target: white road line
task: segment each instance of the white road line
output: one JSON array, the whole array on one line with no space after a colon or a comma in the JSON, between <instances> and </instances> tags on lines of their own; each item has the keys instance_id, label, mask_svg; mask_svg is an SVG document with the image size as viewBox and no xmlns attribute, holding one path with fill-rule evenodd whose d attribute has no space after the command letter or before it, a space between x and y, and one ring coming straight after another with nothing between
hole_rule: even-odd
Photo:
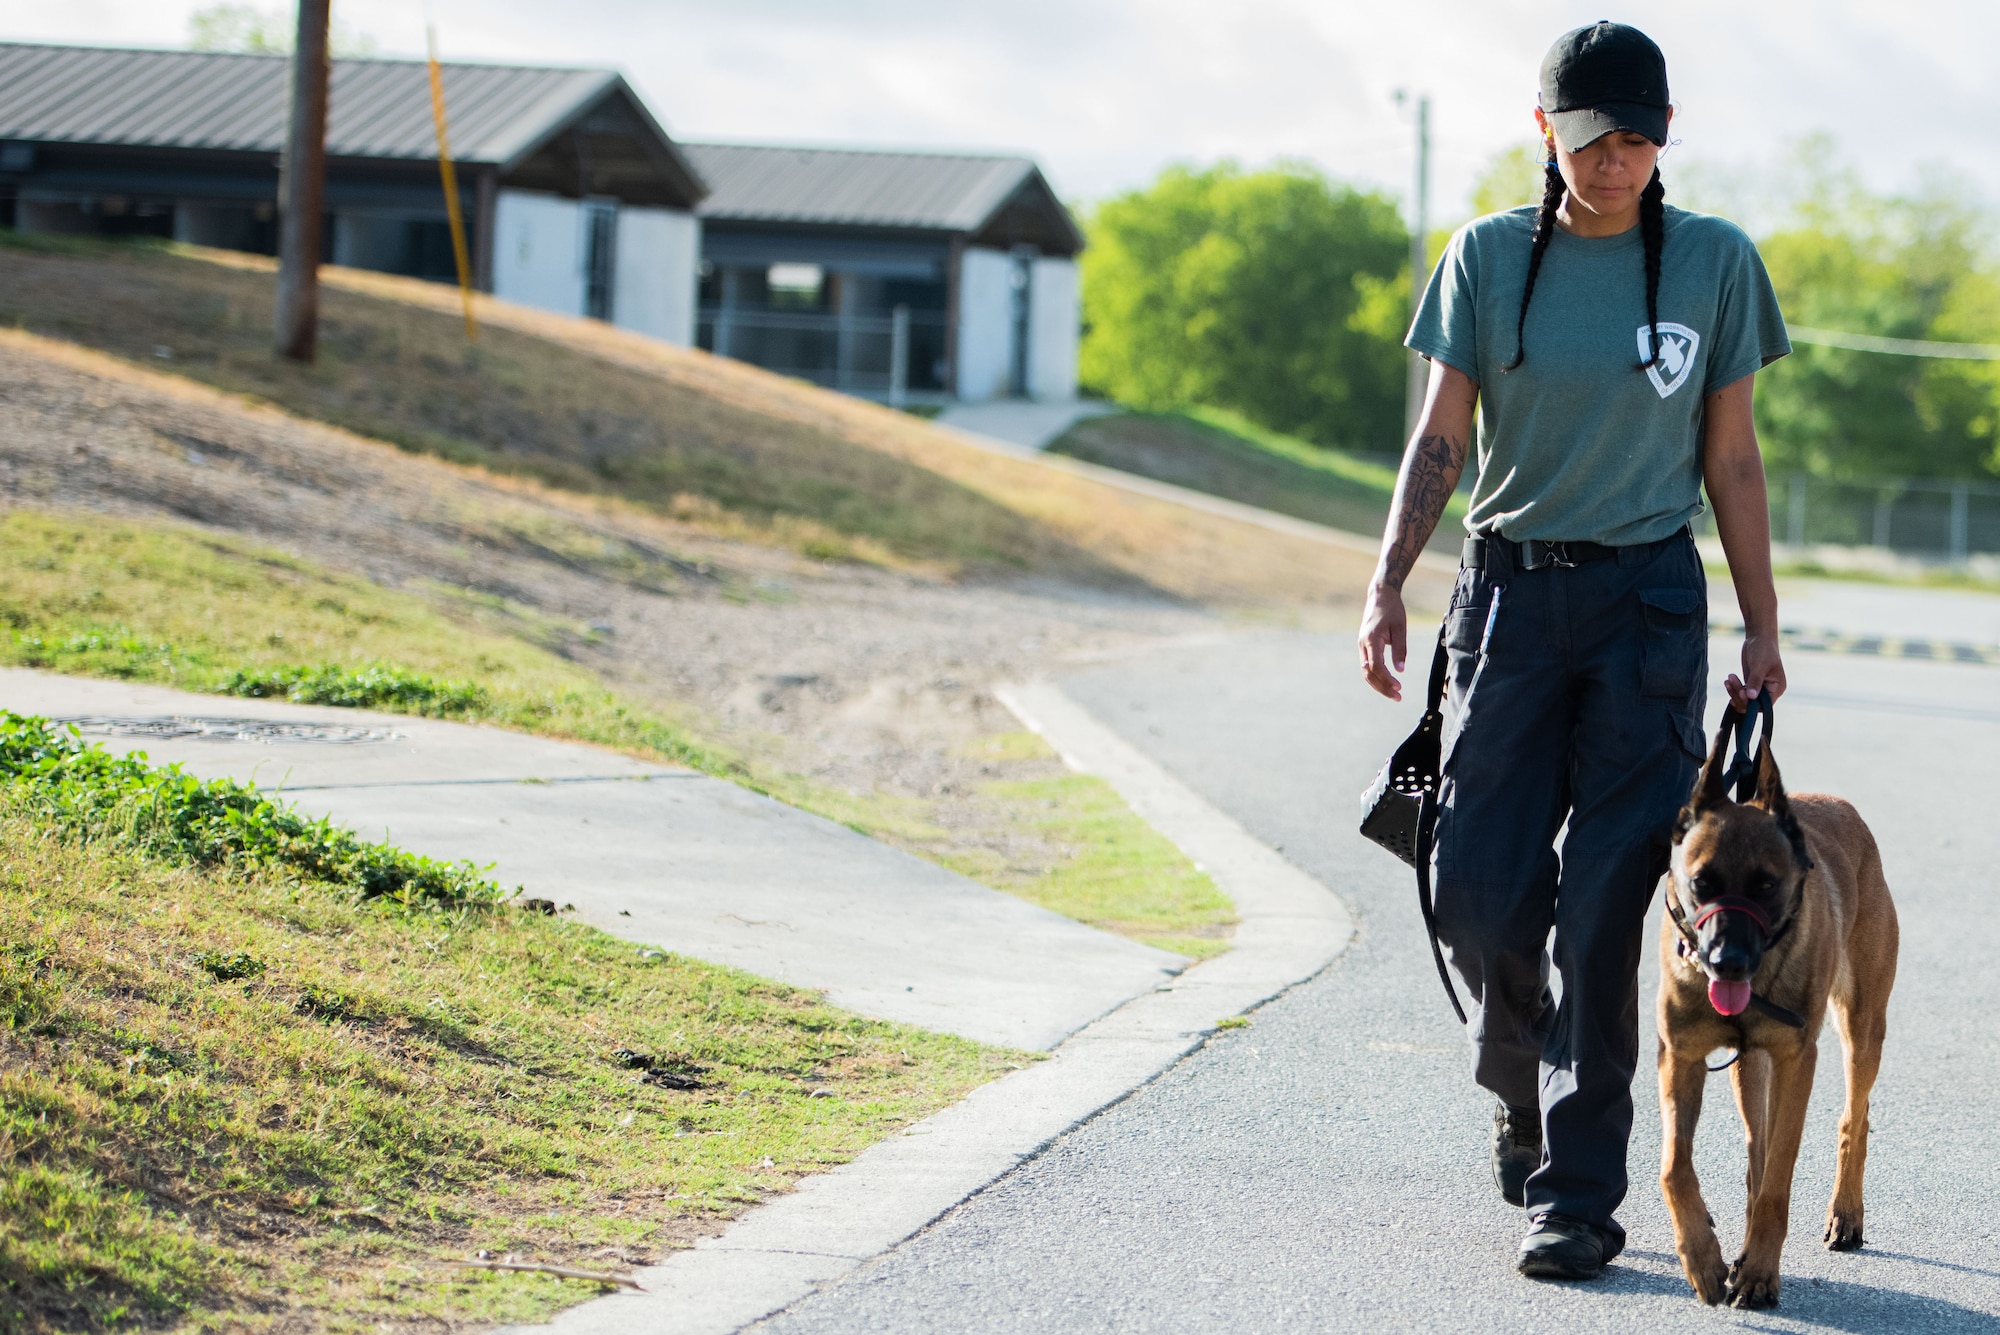
<instances>
[{"instance_id":1,"label":"white road line","mask_svg":"<svg viewBox=\"0 0 2000 1335\"><path fill-rule=\"evenodd\" d=\"M1171 982L1122 1005L1065 1041L1044 1061L979 1088L963 1101L868 1149L851 1163L800 1182L797 1189L747 1213L723 1233L636 1273L644 1292L612 1294L568 1310L547 1326L513 1328L570 1335L728 1335L784 1308L894 1247L1091 1117L1142 1087L1206 1041L1218 1022L1257 1006L1322 970L1345 950L1353 935L1353 919L1341 900L1045 682L999 688L996 695L1076 769L1103 778L1139 813L1206 870L1235 902L1240 918L1231 952L1193 966Z\"/></svg>"}]
</instances>

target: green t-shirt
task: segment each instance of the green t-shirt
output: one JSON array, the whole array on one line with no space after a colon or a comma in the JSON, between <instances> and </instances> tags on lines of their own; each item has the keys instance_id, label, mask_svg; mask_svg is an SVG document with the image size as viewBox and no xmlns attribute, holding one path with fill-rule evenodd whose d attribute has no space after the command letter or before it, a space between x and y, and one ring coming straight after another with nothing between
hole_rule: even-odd
<instances>
[{"instance_id":1,"label":"green t-shirt","mask_svg":"<svg viewBox=\"0 0 2000 1335\"><path fill-rule=\"evenodd\" d=\"M1667 537L1699 513L1704 398L1791 351L1772 285L1752 241L1727 220L1666 206L1658 306L1662 364L1642 371L1647 320L1643 242L1639 227L1610 238L1584 239L1559 230L1550 239L1526 318L1524 364L1503 372L1518 350L1515 332L1531 249L1534 207L1481 217L1455 233L1429 284L1407 340L1408 347L1468 374L1480 387L1477 471L1467 530L1510 538L1634 545Z\"/></svg>"}]
</instances>

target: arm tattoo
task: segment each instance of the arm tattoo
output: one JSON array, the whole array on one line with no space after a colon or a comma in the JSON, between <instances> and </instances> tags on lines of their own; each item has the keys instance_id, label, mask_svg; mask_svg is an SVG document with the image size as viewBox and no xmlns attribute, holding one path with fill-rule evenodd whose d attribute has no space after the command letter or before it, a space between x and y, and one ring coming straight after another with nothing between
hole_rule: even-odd
<instances>
[{"instance_id":1,"label":"arm tattoo","mask_svg":"<svg viewBox=\"0 0 2000 1335\"><path fill-rule=\"evenodd\" d=\"M1467 445L1464 440L1440 434L1420 436L1404 461L1397 485L1388 526L1388 537L1377 572L1387 586L1400 590L1445 510L1448 501L1457 484L1465 462Z\"/></svg>"}]
</instances>

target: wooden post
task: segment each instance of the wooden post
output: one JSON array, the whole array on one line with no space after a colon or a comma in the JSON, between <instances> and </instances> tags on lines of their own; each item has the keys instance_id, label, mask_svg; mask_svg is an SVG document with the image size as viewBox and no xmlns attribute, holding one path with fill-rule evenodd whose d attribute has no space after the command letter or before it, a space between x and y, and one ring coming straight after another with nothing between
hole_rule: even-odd
<instances>
[{"instance_id":1,"label":"wooden post","mask_svg":"<svg viewBox=\"0 0 2000 1335\"><path fill-rule=\"evenodd\" d=\"M315 356L317 324L317 269L320 261L325 170L325 147L330 69L328 46L330 0L299 0L290 122L280 175L280 268L275 317L276 346L284 357L310 363Z\"/></svg>"}]
</instances>

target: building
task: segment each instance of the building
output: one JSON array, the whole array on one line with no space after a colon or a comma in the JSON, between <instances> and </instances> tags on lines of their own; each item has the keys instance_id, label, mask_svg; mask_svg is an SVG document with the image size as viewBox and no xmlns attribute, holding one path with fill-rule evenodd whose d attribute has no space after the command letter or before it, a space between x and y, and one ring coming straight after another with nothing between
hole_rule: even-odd
<instances>
[{"instance_id":1,"label":"building","mask_svg":"<svg viewBox=\"0 0 2000 1335\"><path fill-rule=\"evenodd\" d=\"M1034 163L1025 158L690 143L681 145L711 191L701 205L701 278L697 345L783 373L870 397L936 402L1013 396L1061 400L1075 395L1078 312L1076 256L1085 245L1080 231Z\"/></svg>"},{"instance_id":2,"label":"building","mask_svg":"<svg viewBox=\"0 0 2000 1335\"><path fill-rule=\"evenodd\" d=\"M443 86L478 288L553 312L592 316L676 343L691 343L699 226L692 211L707 191L698 173L614 70L444 65ZM290 61L280 56L0 44L0 223L26 231L159 235L198 244L274 254L278 167L290 107ZM339 264L441 280L456 280L439 171L427 68L418 61L340 59L333 61L327 141L325 259Z\"/></svg>"}]
</instances>

